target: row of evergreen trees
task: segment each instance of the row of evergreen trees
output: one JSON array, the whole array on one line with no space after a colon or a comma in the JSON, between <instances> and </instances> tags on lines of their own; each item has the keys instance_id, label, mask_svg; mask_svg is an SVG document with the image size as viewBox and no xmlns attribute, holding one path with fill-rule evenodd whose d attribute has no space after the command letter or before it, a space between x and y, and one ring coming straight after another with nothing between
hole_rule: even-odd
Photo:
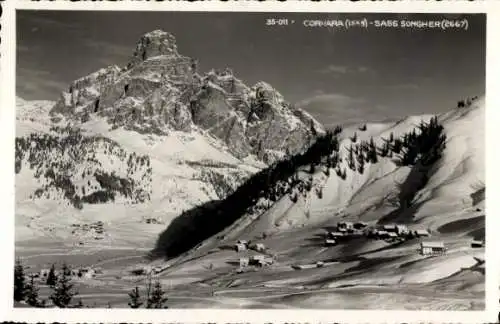
<instances>
[{"instance_id":1,"label":"row of evergreen trees","mask_svg":"<svg viewBox=\"0 0 500 324\"><path fill-rule=\"evenodd\" d=\"M165 296L166 292L164 291L160 282L158 279L153 283L151 276L148 276L146 288L145 298L143 298L137 285L128 295L129 297L128 307L135 309L144 306L144 308L153 309L164 309L169 307L165 304L169 299Z\"/></svg>"},{"instance_id":2,"label":"row of evergreen trees","mask_svg":"<svg viewBox=\"0 0 500 324\"><path fill-rule=\"evenodd\" d=\"M329 176L331 168L335 168L336 175L346 180L346 169L339 166L342 161L338 136L342 131L342 127L336 127L333 131L329 131L324 135L316 137L316 141L304 152L287 157L258 172L252 176L225 199L206 203L191 210L186 211L178 217L162 235L168 239L157 246L169 257L174 257L189 250L201 242L227 227L243 215L253 210L260 199L265 199L269 201L268 207L288 193L292 201L297 201L297 195L292 193L294 187L309 191L312 187L312 179L305 181L299 179L298 173L301 168L308 166L311 175L315 173L317 166L326 166L324 173ZM432 164L440 158L445 147L446 136L443 132L443 126L438 123L437 117L433 117L428 123L423 121L418 125L419 133L415 129L398 138L391 134L381 147L377 146L372 138L368 141L362 141L350 147L346 158L347 166L354 171L363 173L366 163L377 164L380 156L391 157L393 153L400 155L400 165L414 165L417 161L424 165ZM318 196L322 196L322 192L318 191Z\"/></svg>"},{"instance_id":3,"label":"row of evergreen trees","mask_svg":"<svg viewBox=\"0 0 500 324\"><path fill-rule=\"evenodd\" d=\"M55 266L53 265L50 270L45 283L53 290L49 297L53 304L61 308L76 307L82 307L81 299L77 305L70 305L73 299L78 293L74 288L74 286L71 280L71 271L67 265L63 263L60 273L56 277L55 270ZM34 275L33 274L29 276L29 281L26 280L27 278L24 267L19 259L16 262L14 269L14 300L17 302L24 301L29 305L33 307L44 307L47 301L39 299L39 289L36 284Z\"/></svg>"},{"instance_id":4,"label":"row of evergreen trees","mask_svg":"<svg viewBox=\"0 0 500 324\"><path fill-rule=\"evenodd\" d=\"M368 141L362 141L358 143L356 133L351 139L351 144L347 152L347 164L349 168L362 174L366 163L370 163L374 164L378 162L378 156L383 157L391 157L395 154L400 155L398 162L402 165L407 166L415 165L418 161L425 166L433 164L440 158L445 147L446 137L443 126L439 123L437 117L432 117L428 123L421 121L417 128L404 134L399 138L395 138L392 132L388 138L383 138L383 144L378 148L374 142L373 137Z\"/></svg>"},{"instance_id":5,"label":"row of evergreen trees","mask_svg":"<svg viewBox=\"0 0 500 324\"><path fill-rule=\"evenodd\" d=\"M61 268L60 272L56 276L56 270L54 265L52 265L45 281L46 285L50 287L52 291L49 298L55 306L62 308L80 308L84 306L80 298L77 304L72 304L74 297L78 295L73 283L69 266L64 263ZM33 307L45 307L47 302L39 298L39 289L35 280L35 275L31 274L27 278L24 267L19 259L15 262L14 273L14 301L19 302L23 301L27 304ZM159 280L157 280L153 283L152 277L148 275L146 287L146 295L144 300L140 293L138 285L128 294L129 300L128 304L130 308L139 308L144 305L145 308L155 308L153 309L167 308L166 303L168 300Z\"/></svg>"},{"instance_id":6,"label":"row of evergreen trees","mask_svg":"<svg viewBox=\"0 0 500 324\"><path fill-rule=\"evenodd\" d=\"M79 129L67 126L66 128L54 127L50 129L59 135L33 133L24 137L17 137L15 141L15 170L18 174L26 162L37 178L43 175L46 179L47 184L37 190L33 197L38 198L44 196L49 198L49 189L61 190L64 196L76 209L83 209L83 203L102 203L113 200L118 193L131 200L132 203L140 203L150 199L150 190L145 190L141 188L139 183L135 183L131 177L138 168L144 172L140 182L150 185L152 173L150 158L144 155L131 154L126 162L127 154L124 149L120 147L118 143L101 136L84 136ZM117 157L123 162L127 163L127 178L117 176L114 172L110 173L98 170L94 171L94 176L102 189L89 194L77 195L77 189L72 180L74 171L80 163L93 164L97 166L102 166L100 161L95 158L97 149L103 149L106 153ZM90 168L82 173L82 179L91 175Z\"/></svg>"},{"instance_id":7,"label":"row of evergreen trees","mask_svg":"<svg viewBox=\"0 0 500 324\"><path fill-rule=\"evenodd\" d=\"M223 200L208 202L185 212L175 219L161 236L153 255L160 253L169 257L175 257L187 251L206 239L219 232L247 213L251 211L260 199L266 199L271 203L290 193L294 185L301 181L297 176L299 169L313 164L317 165L326 161L333 151L338 151L339 147L337 135L330 131L325 134L317 137L314 143L302 153L295 154L277 162L251 176L240 186ZM291 185L283 185L287 182Z\"/></svg>"}]
</instances>

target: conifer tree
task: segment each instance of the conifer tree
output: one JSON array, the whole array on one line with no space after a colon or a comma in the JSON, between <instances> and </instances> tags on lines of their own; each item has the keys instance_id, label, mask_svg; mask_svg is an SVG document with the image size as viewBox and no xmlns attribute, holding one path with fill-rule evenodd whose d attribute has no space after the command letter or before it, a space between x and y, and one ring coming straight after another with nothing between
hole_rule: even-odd
<instances>
[{"instance_id":1,"label":"conifer tree","mask_svg":"<svg viewBox=\"0 0 500 324\"><path fill-rule=\"evenodd\" d=\"M71 282L71 271L67 265L63 264L61 271L58 277L54 286L52 287L53 291L49 298L50 298L55 305L61 308L65 308L68 307L72 299L78 293L73 289L73 285Z\"/></svg>"},{"instance_id":2,"label":"conifer tree","mask_svg":"<svg viewBox=\"0 0 500 324\"><path fill-rule=\"evenodd\" d=\"M41 301L40 303L38 292L39 290L35 283L34 279L35 277L36 276L32 275L31 274L29 283L26 286L26 294L25 299L28 305L35 307L40 307L41 305Z\"/></svg>"},{"instance_id":3,"label":"conifer tree","mask_svg":"<svg viewBox=\"0 0 500 324\"><path fill-rule=\"evenodd\" d=\"M141 302L141 297L139 292L139 288L136 286L128 295L130 300L128 303L129 307L132 308L140 308L143 304L142 300Z\"/></svg>"},{"instance_id":4,"label":"conifer tree","mask_svg":"<svg viewBox=\"0 0 500 324\"><path fill-rule=\"evenodd\" d=\"M26 295L26 287L25 276L24 267L22 264L20 259L17 259L15 264L14 271L14 300L19 302L20 301L24 300L24 299Z\"/></svg>"},{"instance_id":5,"label":"conifer tree","mask_svg":"<svg viewBox=\"0 0 500 324\"><path fill-rule=\"evenodd\" d=\"M369 154L370 156L371 163L375 164L376 163L378 162L377 153L377 151L376 146L374 142L373 137L371 137L369 146L370 148Z\"/></svg>"},{"instance_id":6,"label":"conifer tree","mask_svg":"<svg viewBox=\"0 0 500 324\"><path fill-rule=\"evenodd\" d=\"M348 165L350 169L355 170L355 165L354 154L352 144L350 148L349 147L348 158Z\"/></svg>"},{"instance_id":7,"label":"conifer tree","mask_svg":"<svg viewBox=\"0 0 500 324\"><path fill-rule=\"evenodd\" d=\"M159 309L168 307L165 304L168 299L165 295L165 291L162 288L161 283L157 280L156 280L148 300L147 302L150 307L147 308L151 308Z\"/></svg>"},{"instance_id":8,"label":"conifer tree","mask_svg":"<svg viewBox=\"0 0 500 324\"><path fill-rule=\"evenodd\" d=\"M351 136L351 141L354 143L358 142L357 141L357 134L355 131L352 137Z\"/></svg>"}]
</instances>

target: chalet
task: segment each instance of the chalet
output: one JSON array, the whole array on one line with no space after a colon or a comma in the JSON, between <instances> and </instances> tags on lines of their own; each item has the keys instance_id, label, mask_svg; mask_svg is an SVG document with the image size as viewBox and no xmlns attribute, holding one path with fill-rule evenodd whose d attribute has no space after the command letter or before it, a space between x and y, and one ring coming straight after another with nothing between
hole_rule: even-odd
<instances>
[{"instance_id":1,"label":"chalet","mask_svg":"<svg viewBox=\"0 0 500 324\"><path fill-rule=\"evenodd\" d=\"M322 261L317 261L316 263L316 267L318 267L319 268L324 266L324 262Z\"/></svg>"},{"instance_id":2,"label":"chalet","mask_svg":"<svg viewBox=\"0 0 500 324\"><path fill-rule=\"evenodd\" d=\"M248 244L250 243L246 240L238 240L237 242L238 244L242 244L246 246L250 245Z\"/></svg>"},{"instance_id":3,"label":"chalet","mask_svg":"<svg viewBox=\"0 0 500 324\"><path fill-rule=\"evenodd\" d=\"M272 264L273 263L273 259L271 258L267 258L263 257L265 258L260 258L256 261L256 265L260 267L268 266Z\"/></svg>"},{"instance_id":4,"label":"chalet","mask_svg":"<svg viewBox=\"0 0 500 324\"><path fill-rule=\"evenodd\" d=\"M249 258L245 257L244 258L240 258L239 261L239 266L242 267L247 267L250 263L250 262Z\"/></svg>"},{"instance_id":5,"label":"chalet","mask_svg":"<svg viewBox=\"0 0 500 324\"><path fill-rule=\"evenodd\" d=\"M246 245L240 243L236 243L234 247L237 252L245 251L247 249Z\"/></svg>"},{"instance_id":6,"label":"chalet","mask_svg":"<svg viewBox=\"0 0 500 324\"><path fill-rule=\"evenodd\" d=\"M376 232L376 236L380 238L385 238L389 237L389 232L388 232L384 230L381 230Z\"/></svg>"},{"instance_id":7,"label":"chalet","mask_svg":"<svg viewBox=\"0 0 500 324\"><path fill-rule=\"evenodd\" d=\"M415 235L418 237L426 237L430 236L429 232L427 230L421 229L415 231Z\"/></svg>"},{"instance_id":8,"label":"chalet","mask_svg":"<svg viewBox=\"0 0 500 324\"><path fill-rule=\"evenodd\" d=\"M353 229L353 223L351 222L339 222L337 225L337 229L342 229L349 230Z\"/></svg>"},{"instance_id":9,"label":"chalet","mask_svg":"<svg viewBox=\"0 0 500 324\"><path fill-rule=\"evenodd\" d=\"M394 232L388 232L387 237L392 239L397 238L398 238L398 234Z\"/></svg>"},{"instance_id":10,"label":"chalet","mask_svg":"<svg viewBox=\"0 0 500 324\"><path fill-rule=\"evenodd\" d=\"M264 260L265 258L265 256L263 255L253 255L249 260L249 264L252 265L254 265Z\"/></svg>"},{"instance_id":11,"label":"chalet","mask_svg":"<svg viewBox=\"0 0 500 324\"><path fill-rule=\"evenodd\" d=\"M325 245L328 246L333 246L337 244L336 240L332 239L326 239L325 241Z\"/></svg>"},{"instance_id":12,"label":"chalet","mask_svg":"<svg viewBox=\"0 0 500 324\"><path fill-rule=\"evenodd\" d=\"M409 230L407 226L405 225L398 224L397 226L396 224L396 233L399 235L407 235L409 232Z\"/></svg>"},{"instance_id":13,"label":"chalet","mask_svg":"<svg viewBox=\"0 0 500 324\"><path fill-rule=\"evenodd\" d=\"M91 269L84 269L87 271L83 271L83 270L82 268L83 276L86 279L92 279L95 275L95 270L90 268Z\"/></svg>"},{"instance_id":14,"label":"chalet","mask_svg":"<svg viewBox=\"0 0 500 324\"><path fill-rule=\"evenodd\" d=\"M484 240L480 241L482 240L474 240L473 242L472 240L471 247L474 248L479 248L484 247L485 243L485 241Z\"/></svg>"},{"instance_id":15,"label":"chalet","mask_svg":"<svg viewBox=\"0 0 500 324\"><path fill-rule=\"evenodd\" d=\"M344 235L344 233L340 232L329 232L328 237L333 238L343 237Z\"/></svg>"},{"instance_id":16,"label":"chalet","mask_svg":"<svg viewBox=\"0 0 500 324\"><path fill-rule=\"evenodd\" d=\"M383 230L389 232L395 232L396 230L396 225L393 224L383 225Z\"/></svg>"},{"instance_id":17,"label":"chalet","mask_svg":"<svg viewBox=\"0 0 500 324\"><path fill-rule=\"evenodd\" d=\"M366 228L368 225L367 223L363 222L357 222L355 223L354 223L353 227L355 228L353 229L358 229L358 230Z\"/></svg>"},{"instance_id":18,"label":"chalet","mask_svg":"<svg viewBox=\"0 0 500 324\"><path fill-rule=\"evenodd\" d=\"M360 237L364 235L364 232L360 230L353 230L351 234L350 232L350 235L356 237Z\"/></svg>"},{"instance_id":19,"label":"chalet","mask_svg":"<svg viewBox=\"0 0 500 324\"><path fill-rule=\"evenodd\" d=\"M265 245L262 243L256 243L253 247L254 250L260 252L265 251Z\"/></svg>"},{"instance_id":20,"label":"chalet","mask_svg":"<svg viewBox=\"0 0 500 324\"><path fill-rule=\"evenodd\" d=\"M441 255L445 253L446 249L443 242L422 242L420 248L420 253L423 255Z\"/></svg>"}]
</instances>

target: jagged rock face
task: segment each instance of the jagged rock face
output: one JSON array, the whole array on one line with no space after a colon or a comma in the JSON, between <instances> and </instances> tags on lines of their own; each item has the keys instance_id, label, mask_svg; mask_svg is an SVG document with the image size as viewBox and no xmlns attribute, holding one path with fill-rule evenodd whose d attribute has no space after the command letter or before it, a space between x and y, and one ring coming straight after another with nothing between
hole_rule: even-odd
<instances>
[{"instance_id":1,"label":"jagged rock face","mask_svg":"<svg viewBox=\"0 0 500 324\"><path fill-rule=\"evenodd\" d=\"M232 154L239 158L254 154L269 164L286 153L296 153L310 144L316 134L324 133L323 127L304 111L291 107L273 87L261 81L251 88L247 86L233 75L232 70L213 71L200 76L196 71L196 60L178 54L175 39L171 34L161 31L154 31L143 36L139 41L130 63L123 69L113 66L98 71L72 83L68 92L63 92L60 99L51 112L52 116L61 115L72 120L85 122L93 115L104 117L113 128L122 127L144 133L167 134L171 131L204 131L221 140Z\"/></svg>"},{"instance_id":2,"label":"jagged rock face","mask_svg":"<svg viewBox=\"0 0 500 324\"><path fill-rule=\"evenodd\" d=\"M129 64L129 66L133 66L135 64L146 60L152 57L160 56L164 55L171 56L176 56L178 55L175 37L168 33L160 30L156 30L142 36L138 43L137 43L135 52L134 52L132 61Z\"/></svg>"}]
</instances>

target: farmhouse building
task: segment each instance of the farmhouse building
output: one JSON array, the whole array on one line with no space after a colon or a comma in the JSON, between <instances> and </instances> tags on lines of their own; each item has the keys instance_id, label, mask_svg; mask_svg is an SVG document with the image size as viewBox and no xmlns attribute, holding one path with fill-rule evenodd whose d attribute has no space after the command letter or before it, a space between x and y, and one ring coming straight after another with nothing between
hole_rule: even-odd
<instances>
[{"instance_id":1,"label":"farmhouse building","mask_svg":"<svg viewBox=\"0 0 500 324\"><path fill-rule=\"evenodd\" d=\"M388 232L387 235L387 237L392 238L397 238L398 236L398 234L394 232Z\"/></svg>"},{"instance_id":2,"label":"farmhouse building","mask_svg":"<svg viewBox=\"0 0 500 324\"><path fill-rule=\"evenodd\" d=\"M376 234L379 238L385 238L389 237L389 232L388 232L384 230L379 230L381 231L377 231Z\"/></svg>"},{"instance_id":3,"label":"farmhouse building","mask_svg":"<svg viewBox=\"0 0 500 324\"><path fill-rule=\"evenodd\" d=\"M265 256L263 255L254 255L250 258L249 263L250 264L256 264L261 261L264 260Z\"/></svg>"},{"instance_id":4,"label":"farmhouse building","mask_svg":"<svg viewBox=\"0 0 500 324\"><path fill-rule=\"evenodd\" d=\"M418 237L425 237L430 236L429 232L426 230L420 229L415 231L415 235Z\"/></svg>"},{"instance_id":5,"label":"farmhouse building","mask_svg":"<svg viewBox=\"0 0 500 324\"><path fill-rule=\"evenodd\" d=\"M409 230L407 226L405 225L398 224L397 226L396 224L396 233L399 235L407 235L409 232Z\"/></svg>"},{"instance_id":6,"label":"farmhouse building","mask_svg":"<svg viewBox=\"0 0 500 324\"><path fill-rule=\"evenodd\" d=\"M254 245L253 249L256 251L260 252L265 251L265 245L262 243L258 243Z\"/></svg>"},{"instance_id":7,"label":"farmhouse building","mask_svg":"<svg viewBox=\"0 0 500 324\"><path fill-rule=\"evenodd\" d=\"M443 242L422 242L421 245L420 249L420 253L423 255L441 255L445 253L446 249Z\"/></svg>"},{"instance_id":8,"label":"farmhouse building","mask_svg":"<svg viewBox=\"0 0 500 324\"><path fill-rule=\"evenodd\" d=\"M357 222L355 223L354 223L353 227L355 228L353 229L358 229L358 230L366 228L368 225L367 223L363 222Z\"/></svg>"},{"instance_id":9,"label":"farmhouse building","mask_svg":"<svg viewBox=\"0 0 500 324\"><path fill-rule=\"evenodd\" d=\"M473 242L472 240L471 247L475 248L479 248L484 247L485 243L483 239L483 241L479 240L474 240Z\"/></svg>"},{"instance_id":10,"label":"farmhouse building","mask_svg":"<svg viewBox=\"0 0 500 324\"><path fill-rule=\"evenodd\" d=\"M337 225L337 227L340 231L340 229L351 230L355 227L354 226L352 222L339 222Z\"/></svg>"},{"instance_id":11,"label":"farmhouse building","mask_svg":"<svg viewBox=\"0 0 500 324\"><path fill-rule=\"evenodd\" d=\"M337 244L336 240L332 239L326 239L325 241L325 245L328 246L332 246Z\"/></svg>"},{"instance_id":12,"label":"farmhouse building","mask_svg":"<svg viewBox=\"0 0 500 324\"><path fill-rule=\"evenodd\" d=\"M240 243L236 243L238 244L235 244L235 250L238 252L245 251L247 249L246 245Z\"/></svg>"},{"instance_id":13,"label":"farmhouse building","mask_svg":"<svg viewBox=\"0 0 500 324\"><path fill-rule=\"evenodd\" d=\"M388 232L395 232L396 230L396 225L392 224L387 224L389 225L384 225L383 227L383 231L384 230Z\"/></svg>"},{"instance_id":14,"label":"farmhouse building","mask_svg":"<svg viewBox=\"0 0 500 324\"><path fill-rule=\"evenodd\" d=\"M344 235L344 233L340 232L329 232L328 237L333 238L343 237Z\"/></svg>"},{"instance_id":15,"label":"farmhouse building","mask_svg":"<svg viewBox=\"0 0 500 324\"><path fill-rule=\"evenodd\" d=\"M245 257L244 258L240 258L239 261L239 266L242 267L246 267L248 266L250 262L249 258Z\"/></svg>"}]
</instances>

